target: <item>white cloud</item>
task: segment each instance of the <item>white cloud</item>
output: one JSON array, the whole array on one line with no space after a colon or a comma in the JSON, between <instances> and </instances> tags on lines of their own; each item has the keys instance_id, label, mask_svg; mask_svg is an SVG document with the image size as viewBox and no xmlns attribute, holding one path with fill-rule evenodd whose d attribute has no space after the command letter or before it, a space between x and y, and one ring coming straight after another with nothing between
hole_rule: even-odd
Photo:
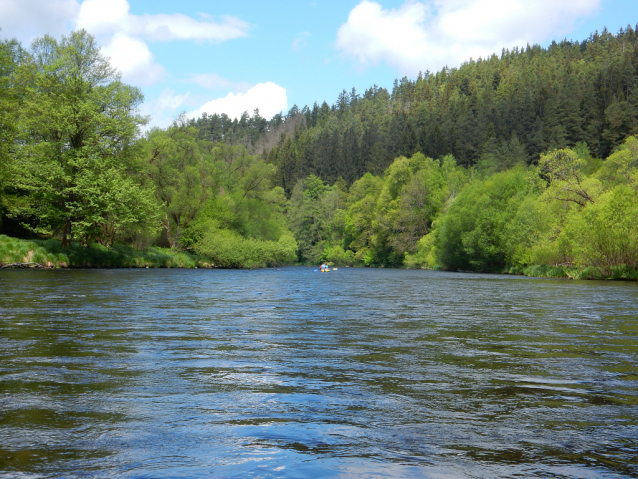
<instances>
[{"instance_id":1,"label":"white cloud","mask_svg":"<svg viewBox=\"0 0 638 479\"><path fill-rule=\"evenodd\" d=\"M157 107L163 111L170 110L175 110L182 106L187 99L190 95L190 93L181 94L177 94L172 90L166 87L162 92L156 102Z\"/></svg>"},{"instance_id":2,"label":"white cloud","mask_svg":"<svg viewBox=\"0 0 638 479\"><path fill-rule=\"evenodd\" d=\"M307 44L307 38L311 36L310 32L304 31L306 32L301 32L297 38L293 41L292 47L294 51L299 51L303 49Z\"/></svg>"},{"instance_id":3,"label":"white cloud","mask_svg":"<svg viewBox=\"0 0 638 479\"><path fill-rule=\"evenodd\" d=\"M189 39L206 40L221 42L247 36L249 25L242 20L226 15L221 23L209 22L200 22L182 14L162 15L145 15L134 19L133 26L133 31L140 31L143 35L155 40L169 40L176 39L185 40Z\"/></svg>"},{"instance_id":4,"label":"white cloud","mask_svg":"<svg viewBox=\"0 0 638 479\"><path fill-rule=\"evenodd\" d=\"M283 87L271 82L257 84L245 93L230 93L225 97L213 100L206 103L198 109L188 113L188 117L198 118L205 112L211 115L224 113L233 118L239 118L246 110L251 116L255 108L259 108L261 116L269 118L282 111L287 110L287 98L286 91Z\"/></svg>"},{"instance_id":5,"label":"white cloud","mask_svg":"<svg viewBox=\"0 0 638 479\"><path fill-rule=\"evenodd\" d=\"M140 111L144 115L148 115L152 118L150 124L146 126L147 130L153 127L160 127L164 128L170 125L180 113L190 96L190 93L181 94L177 94L169 88L165 88L157 98L153 98L143 104Z\"/></svg>"},{"instance_id":6,"label":"white cloud","mask_svg":"<svg viewBox=\"0 0 638 479\"><path fill-rule=\"evenodd\" d=\"M47 33L55 37L67 32L69 24L76 16L80 8L79 2L75 0L0 0L0 21L1 35L6 38L15 37L22 41L29 41L36 37L42 36Z\"/></svg>"},{"instance_id":7,"label":"white cloud","mask_svg":"<svg viewBox=\"0 0 638 479\"><path fill-rule=\"evenodd\" d=\"M125 81L144 86L153 84L165 77L165 68L156 62L146 41L163 40L204 40L219 42L246 36L250 27L247 23L235 17L225 16L216 21L208 14L199 14L201 21L182 14L135 15L130 13L130 5L128 0L69 0L0 0L0 33L4 38L15 36L24 42L48 33L55 37L70 32L72 28L83 28L95 35L103 46L103 53L111 58L111 63L122 72Z\"/></svg>"},{"instance_id":8,"label":"white cloud","mask_svg":"<svg viewBox=\"0 0 638 479\"><path fill-rule=\"evenodd\" d=\"M407 1L398 9L386 10L378 3L368 0L364 0L350 12L347 22L339 28L335 45L344 55L355 60L362 66L375 65L384 62L405 74L414 74L420 70L437 70L446 65L450 66L457 65L470 58L486 57L494 53L500 53L500 49L542 42L550 38L563 36L573 29L575 22L599 9L602 0L431 0L427 2Z\"/></svg>"},{"instance_id":9,"label":"white cloud","mask_svg":"<svg viewBox=\"0 0 638 479\"><path fill-rule=\"evenodd\" d=\"M123 79L128 82L143 86L155 84L165 77L165 68L155 62L155 58L145 40L207 40L219 42L247 35L249 24L233 17L223 17L222 22L206 21L199 21L182 14L135 15L130 13L130 6L128 0L84 0L79 9L75 23L76 28L83 28L101 38L106 45L103 49L104 54L111 58L111 63L123 73ZM207 16L200 14L201 19Z\"/></svg>"},{"instance_id":10,"label":"white cloud","mask_svg":"<svg viewBox=\"0 0 638 479\"><path fill-rule=\"evenodd\" d=\"M89 32L97 34L112 34L118 32L133 36L143 37L149 40L207 40L219 42L246 36L250 26L245 22L235 17L223 16L221 22L207 21L200 21L179 13L175 14L137 15L129 13L130 7L127 0L85 0L82 4L77 19L77 28L86 28Z\"/></svg>"},{"instance_id":11,"label":"white cloud","mask_svg":"<svg viewBox=\"0 0 638 479\"><path fill-rule=\"evenodd\" d=\"M138 39L130 37L122 33L117 33L106 46L102 47L102 51L104 55L110 58L110 63L121 72L124 81L143 86L155 84L165 76L165 70L162 65L155 63L155 58L146 43Z\"/></svg>"},{"instance_id":12,"label":"white cloud","mask_svg":"<svg viewBox=\"0 0 638 479\"><path fill-rule=\"evenodd\" d=\"M235 17L224 16L216 22L209 14L199 13L201 21L182 14L135 15L130 13L130 6L127 0L46 0L0 0L0 26L4 37L16 36L21 40L29 40L36 36L41 36L47 33L57 37L69 31L69 27L83 28L95 35L111 35L119 32L152 40L207 40L219 42L246 36L250 28L249 24Z\"/></svg>"},{"instance_id":13,"label":"white cloud","mask_svg":"<svg viewBox=\"0 0 638 479\"><path fill-rule=\"evenodd\" d=\"M118 31L122 31L124 27L128 22L130 6L127 0L85 0L82 4L77 16L76 23L77 28L83 28L95 35L111 34Z\"/></svg>"}]
</instances>

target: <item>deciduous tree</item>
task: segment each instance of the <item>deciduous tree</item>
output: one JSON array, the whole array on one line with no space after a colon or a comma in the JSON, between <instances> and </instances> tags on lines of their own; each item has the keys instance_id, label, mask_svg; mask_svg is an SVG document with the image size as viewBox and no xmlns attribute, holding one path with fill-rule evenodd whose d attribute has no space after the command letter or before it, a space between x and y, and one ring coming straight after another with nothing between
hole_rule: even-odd
<instances>
[{"instance_id":1,"label":"deciduous tree","mask_svg":"<svg viewBox=\"0 0 638 479\"><path fill-rule=\"evenodd\" d=\"M144 118L136 112L143 98L140 90L122 83L119 74L101 53L95 39L83 29L59 40L46 36L35 40L26 58L15 72L15 87L23 100L17 124L20 146L16 152L16 174L13 185L23 198L15 201L11 214L31 217L35 220L33 229L42 234L60 234L65 246L73 235L85 242L92 241L111 242L117 231L132 227L153 226L155 218L155 204L151 190L142 186L134 179L142 167L135 143Z\"/></svg>"}]
</instances>

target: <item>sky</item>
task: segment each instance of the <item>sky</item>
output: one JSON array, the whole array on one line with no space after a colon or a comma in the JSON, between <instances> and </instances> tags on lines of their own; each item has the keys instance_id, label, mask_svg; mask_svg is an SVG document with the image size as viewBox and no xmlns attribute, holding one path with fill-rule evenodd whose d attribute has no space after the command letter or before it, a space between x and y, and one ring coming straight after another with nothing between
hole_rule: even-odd
<instances>
[{"instance_id":1,"label":"sky","mask_svg":"<svg viewBox=\"0 0 638 479\"><path fill-rule=\"evenodd\" d=\"M270 118L278 112L286 113L295 104L300 108L325 101L333 105L341 91L355 88L360 94L373 85L391 89L395 78L415 78L420 71L438 71L444 66L457 67L471 58L485 57L504 48L534 44L548 45L555 39L583 40L596 30L606 28L614 33L630 24L635 28L638 21L638 0L329 0L323 1L189 0L0 0L0 37L17 39L27 46L35 38L48 34L58 38L82 27L95 36L103 52L122 73L123 81L141 88L146 100L140 110L151 117L150 126L166 127L183 111L190 117L223 112L234 118L258 108L263 117Z\"/></svg>"}]
</instances>

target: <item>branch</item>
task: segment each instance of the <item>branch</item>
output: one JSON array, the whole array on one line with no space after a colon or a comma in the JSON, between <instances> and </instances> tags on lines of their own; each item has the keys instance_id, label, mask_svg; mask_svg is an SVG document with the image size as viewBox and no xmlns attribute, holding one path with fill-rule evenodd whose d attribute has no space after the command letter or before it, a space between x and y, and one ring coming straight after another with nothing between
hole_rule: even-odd
<instances>
[{"instance_id":1,"label":"branch","mask_svg":"<svg viewBox=\"0 0 638 479\"><path fill-rule=\"evenodd\" d=\"M5 264L7 265L0 264L0 269L15 268L24 268L47 269L51 269L54 267L52 266L48 266L33 262L28 262L30 263L19 263Z\"/></svg>"},{"instance_id":2,"label":"branch","mask_svg":"<svg viewBox=\"0 0 638 479\"><path fill-rule=\"evenodd\" d=\"M558 200L565 201L573 202L583 207L587 205L586 204L576 199L570 198L562 198L558 196L553 197Z\"/></svg>"}]
</instances>

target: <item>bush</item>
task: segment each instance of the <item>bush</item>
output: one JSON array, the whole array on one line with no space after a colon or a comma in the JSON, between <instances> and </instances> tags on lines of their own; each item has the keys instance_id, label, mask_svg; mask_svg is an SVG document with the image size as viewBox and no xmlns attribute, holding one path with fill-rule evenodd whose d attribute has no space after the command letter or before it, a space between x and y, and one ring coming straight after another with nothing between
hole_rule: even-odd
<instances>
[{"instance_id":1,"label":"bush","mask_svg":"<svg viewBox=\"0 0 638 479\"><path fill-rule=\"evenodd\" d=\"M522 270L525 276L535 277L556 278L567 278L570 276L564 266L556 266L541 264L543 265L535 265L527 267Z\"/></svg>"},{"instance_id":2,"label":"bush","mask_svg":"<svg viewBox=\"0 0 638 479\"><path fill-rule=\"evenodd\" d=\"M436 243L437 259L446 269L455 270L502 271L507 261L509 240L507 236L507 226L515 217L519 208L529 194L536 196L536 181L529 172L522 168L515 169L497 174L483 181L476 181L461 192L451 205L446 213L436 224Z\"/></svg>"},{"instance_id":3,"label":"bush","mask_svg":"<svg viewBox=\"0 0 638 479\"><path fill-rule=\"evenodd\" d=\"M613 266L628 265L635 269L638 265L638 195L631 187L624 185L619 185L609 192L600 196L596 203L588 205L577 215L573 215L564 230L564 237L571 247L576 264L580 266L594 266L600 269L604 277L611 275Z\"/></svg>"},{"instance_id":4,"label":"bush","mask_svg":"<svg viewBox=\"0 0 638 479\"><path fill-rule=\"evenodd\" d=\"M417 244L417 250L415 254L406 254L405 257L404 264L407 268L414 269L418 268L425 269L437 269L440 267L436 259L436 250L435 246L436 236L435 231L421 238Z\"/></svg>"},{"instance_id":5,"label":"bush","mask_svg":"<svg viewBox=\"0 0 638 479\"><path fill-rule=\"evenodd\" d=\"M151 267L155 268L168 267L194 268L204 264L203 259L186 252L175 251L163 248L153 247L141 251L126 245L115 245L110 248L97 244L93 244L85 247L73 242L68 248L62 248L60 240L39 240L27 241L0 235L0 264L7 264L32 262L51 267L117 268L122 267Z\"/></svg>"},{"instance_id":6,"label":"bush","mask_svg":"<svg viewBox=\"0 0 638 479\"><path fill-rule=\"evenodd\" d=\"M353 266L355 261L355 256L353 251L349 250L345 250L339 245L334 246L326 246L322 256L323 260L337 266Z\"/></svg>"},{"instance_id":7,"label":"bush","mask_svg":"<svg viewBox=\"0 0 638 479\"><path fill-rule=\"evenodd\" d=\"M600 279L604 279L605 275L597 268L593 266L589 266L581 270L574 271L571 275L572 279L585 280Z\"/></svg>"},{"instance_id":8,"label":"bush","mask_svg":"<svg viewBox=\"0 0 638 479\"><path fill-rule=\"evenodd\" d=\"M269 265L289 264L293 262L296 256L297 244L293 237L286 235L281 236L278 241L263 241L243 237L232 231L224 229L210 229L197 244L195 249L198 253L211 258L215 266L225 268L250 268Z\"/></svg>"},{"instance_id":9,"label":"bush","mask_svg":"<svg viewBox=\"0 0 638 479\"><path fill-rule=\"evenodd\" d=\"M627 265L620 265L618 266L613 266L611 269L611 273L610 278L616 280L638 280L638 269Z\"/></svg>"}]
</instances>

